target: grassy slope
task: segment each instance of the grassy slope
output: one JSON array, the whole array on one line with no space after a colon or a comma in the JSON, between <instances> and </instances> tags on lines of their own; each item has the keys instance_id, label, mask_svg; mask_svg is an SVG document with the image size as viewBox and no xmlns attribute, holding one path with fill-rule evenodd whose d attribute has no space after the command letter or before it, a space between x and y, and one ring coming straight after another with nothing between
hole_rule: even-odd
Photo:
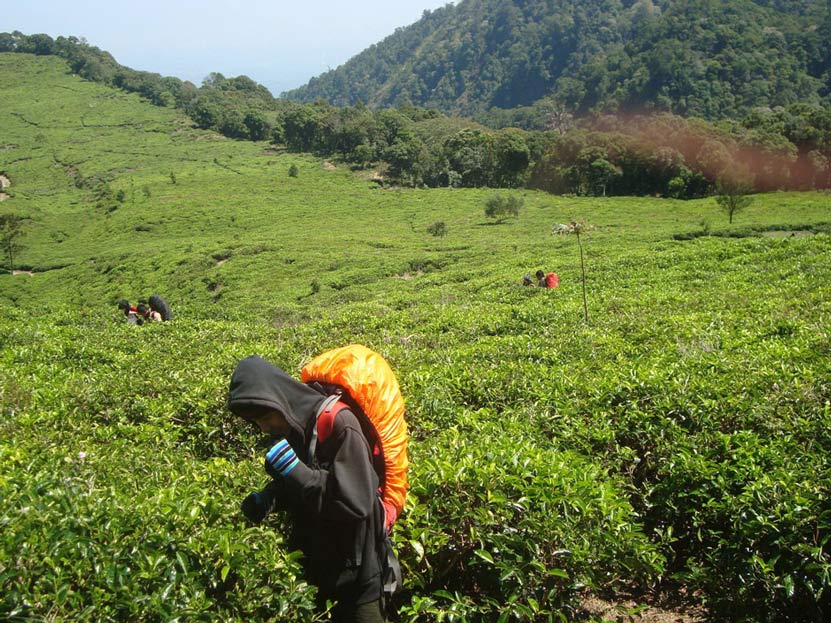
<instances>
[{"instance_id":1,"label":"grassy slope","mask_svg":"<svg viewBox=\"0 0 831 623\"><path fill-rule=\"evenodd\" d=\"M700 231L705 220L716 234L728 229L713 200L682 202L643 198L566 198L527 192L520 218L497 226L485 221L482 204L492 190L382 190L343 169L329 170L312 157L269 153L263 144L240 143L191 129L182 116L70 76L57 59L0 54L1 171L12 180L11 197L0 208L31 216L20 260L37 274L0 277L3 431L1 497L13 501L1 522L25 526L2 542L7 557L23 546L24 533L43 535L17 566L52 579L28 588L29 615L45 616L62 581L73 587L50 607L66 618L100 620L103 615L163 618L196 610L246 620L264 582L285 587L294 580L289 568L264 578L256 564L279 564L253 542L269 533L231 522L239 495L259 481L254 459L255 438L228 425L221 403L229 372L240 356L258 351L291 371L320 349L355 340L383 351L399 373L413 430L412 504L397 533L413 597L411 620L431 620L417 599L431 595L442 608L453 602L431 592L446 587L476 619L475 607L489 613L483 595L505 602L514 580L494 582L494 570L472 551L501 551L564 566L573 582L654 581L663 557L668 571L733 603L775 600L788 581L802 582L808 562L829 569L826 554L804 549L827 529L822 492L829 487L828 328L831 323L831 244L825 233L814 237L673 240L674 235ZM811 227L830 220L827 194L763 195L736 220L739 227ZM49 562L69 539L50 533L49 523L76 537L92 526L133 552L128 566L110 549L89 552L73 580ZM177 323L135 332L117 321L113 302L152 293L166 295L178 313ZM592 323L583 325L576 240L551 236L551 224L584 217L598 228L585 239ZM160 572L142 557L159 549L160 534L202 568L184 573L174 560ZM91 189L75 187L76 179L105 179L127 198L113 213L97 207ZM557 586L551 608L574 588L516 564L514 578L530 573L518 599L546 598L528 586ZM538 267L558 271L562 285L555 293L523 289L518 278ZM85 496L65 496L51 465L69 447L65 458ZM224 601L210 587L227 563L247 583ZM0 558L8 612L22 607L15 572ZM83 577L100 558L114 566L121 588ZM84 317L59 311L40 318L13 310L82 302ZM270 597L268 604L304 611L303 592L294 598ZM432 238L424 229L439 219L449 226L446 239ZM217 543L222 535L245 545L225 554ZM36 501L46 491L41 520L24 510ZM563 547L574 552L572 562L544 559ZM546 539L511 537L506 524ZM239 321L204 320L233 310ZM181 520L195 507L206 521ZM158 575L173 577L174 598ZM301 169L297 179L286 174L291 163ZM97 598L99 610L79 616ZM107 524L98 506L118 519ZM740 578L722 588L721 578Z\"/></svg>"},{"instance_id":2,"label":"grassy slope","mask_svg":"<svg viewBox=\"0 0 831 623\"><path fill-rule=\"evenodd\" d=\"M612 255L631 245L699 229L702 218L710 221L715 232L726 224L711 200L684 203L644 199L569 199L528 192L520 219L500 226L489 225L483 215L483 201L492 191L460 190L382 190L344 170L324 170L320 161L303 156L270 153L263 144L230 141L211 133L195 130L177 112L150 106L136 98L70 76L58 59L0 54L4 86L0 98L4 121L0 168L12 181L13 198L0 207L31 217L19 262L39 274L33 279L2 280L0 295L8 300L37 304L74 299L111 304L122 295L134 300L158 289L178 304L188 301L201 308L219 296L225 307L240 306L259 315L310 293L312 281L318 280L322 293L306 302L383 297L388 289L419 287L393 280L398 275L441 265L452 280L515 282L522 273L542 265L564 272L568 282L575 276L571 241L551 238L549 225L580 216L600 227L595 239ZM762 198L737 221L757 224L804 223L825 219L825 196L772 196ZM75 187L80 178L91 186L103 179L126 198L113 213L96 205L94 188ZM439 219L446 222L450 235L440 240L427 236L426 227ZM291 164L300 166L297 179L286 175Z\"/></svg>"}]
</instances>

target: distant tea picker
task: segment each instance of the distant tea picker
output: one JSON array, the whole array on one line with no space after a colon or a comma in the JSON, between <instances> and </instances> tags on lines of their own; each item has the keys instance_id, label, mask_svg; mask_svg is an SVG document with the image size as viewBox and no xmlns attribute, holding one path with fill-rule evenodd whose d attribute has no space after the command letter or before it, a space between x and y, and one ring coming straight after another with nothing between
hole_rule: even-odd
<instances>
[{"instance_id":1,"label":"distant tea picker","mask_svg":"<svg viewBox=\"0 0 831 623\"><path fill-rule=\"evenodd\" d=\"M131 305L127 300L123 299L117 303L118 309L124 313L126 321L130 324L137 325L141 325L147 322L159 322L171 320L173 316L169 305L160 295L154 294L149 297L147 302L141 301L135 306Z\"/></svg>"},{"instance_id":2,"label":"distant tea picker","mask_svg":"<svg viewBox=\"0 0 831 623\"><path fill-rule=\"evenodd\" d=\"M530 273L525 274L522 282L524 286L532 286L536 285L538 287L551 289L559 287L559 279L557 274L553 272L548 272L547 274L541 270L537 270L535 274L537 281L535 285Z\"/></svg>"},{"instance_id":3,"label":"distant tea picker","mask_svg":"<svg viewBox=\"0 0 831 623\"><path fill-rule=\"evenodd\" d=\"M542 270L538 270L535 275L538 281L537 286L540 287L552 289L553 288L557 288L559 284L559 279L557 274L553 272L544 273Z\"/></svg>"}]
</instances>

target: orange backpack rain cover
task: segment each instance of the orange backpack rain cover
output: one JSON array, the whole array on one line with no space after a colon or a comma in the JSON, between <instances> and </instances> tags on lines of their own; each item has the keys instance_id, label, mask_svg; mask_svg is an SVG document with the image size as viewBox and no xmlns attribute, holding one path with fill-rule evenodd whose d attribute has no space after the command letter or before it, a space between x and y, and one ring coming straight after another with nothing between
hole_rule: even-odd
<instances>
[{"instance_id":1,"label":"orange backpack rain cover","mask_svg":"<svg viewBox=\"0 0 831 623\"><path fill-rule=\"evenodd\" d=\"M301 369L301 380L305 383L316 381L338 385L347 390L351 398L358 404L375 428L381 443L385 470L382 486L382 498L387 514L387 526L391 525L402 511L408 487L407 472L409 463L407 453L408 433L404 417L405 407L396 377L386 360L379 354L360 344L353 344L322 353Z\"/></svg>"}]
</instances>

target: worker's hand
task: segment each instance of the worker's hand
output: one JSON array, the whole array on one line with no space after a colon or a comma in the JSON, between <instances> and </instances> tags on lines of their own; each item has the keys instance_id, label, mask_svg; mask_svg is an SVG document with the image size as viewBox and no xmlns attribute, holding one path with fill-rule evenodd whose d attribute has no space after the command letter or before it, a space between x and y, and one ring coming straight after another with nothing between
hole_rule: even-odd
<instances>
[{"instance_id":1,"label":"worker's hand","mask_svg":"<svg viewBox=\"0 0 831 623\"><path fill-rule=\"evenodd\" d=\"M265 459L265 471L274 478L283 478L289 475L294 468L298 465L299 460L295 452L285 439L280 439L268 452Z\"/></svg>"},{"instance_id":2,"label":"worker's hand","mask_svg":"<svg viewBox=\"0 0 831 623\"><path fill-rule=\"evenodd\" d=\"M241 510L244 516L253 524L260 524L267 516L269 511L266 499L260 492L252 492L241 502Z\"/></svg>"}]
</instances>

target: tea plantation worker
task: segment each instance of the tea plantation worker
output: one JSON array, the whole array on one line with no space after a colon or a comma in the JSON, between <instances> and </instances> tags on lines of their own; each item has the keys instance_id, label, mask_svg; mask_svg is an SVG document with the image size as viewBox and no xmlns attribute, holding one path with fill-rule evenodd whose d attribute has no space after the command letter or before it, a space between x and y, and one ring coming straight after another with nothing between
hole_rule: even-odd
<instances>
[{"instance_id":1,"label":"tea plantation worker","mask_svg":"<svg viewBox=\"0 0 831 623\"><path fill-rule=\"evenodd\" d=\"M331 621L373 623L385 621L383 601L382 560L385 535L383 509L378 495L379 479L373 467L370 447L353 412L346 409L339 412L332 435L318 445L314 460L307 456L318 409L327 398L258 356L251 356L240 361L232 375L227 405L230 411L271 436L273 443L265 458L265 471L274 479L262 490L250 494L242 501L241 510L252 523L261 523L273 509L288 511L294 523L288 545L303 552L307 579L317 587L320 606L328 599L336 602Z\"/></svg>"},{"instance_id":2,"label":"tea plantation worker","mask_svg":"<svg viewBox=\"0 0 831 623\"><path fill-rule=\"evenodd\" d=\"M159 314L159 319L163 321L167 321L172 319L172 312L170 307L166 300L157 294L152 294L148 300L148 304L151 310Z\"/></svg>"},{"instance_id":3,"label":"tea plantation worker","mask_svg":"<svg viewBox=\"0 0 831 623\"><path fill-rule=\"evenodd\" d=\"M531 286L533 285L533 281L531 276L530 273L526 273L523 278L523 282L522 282L524 286Z\"/></svg>"},{"instance_id":4,"label":"tea plantation worker","mask_svg":"<svg viewBox=\"0 0 831 623\"><path fill-rule=\"evenodd\" d=\"M546 282L546 288L557 288L559 285L559 278L557 274L553 272L547 273L545 278Z\"/></svg>"},{"instance_id":5,"label":"tea plantation worker","mask_svg":"<svg viewBox=\"0 0 831 623\"><path fill-rule=\"evenodd\" d=\"M545 288L557 288L559 284L559 279L557 274L553 272L549 272L546 274L541 270L536 271L536 277L538 281L537 286Z\"/></svg>"},{"instance_id":6,"label":"tea plantation worker","mask_svg":"<svg viewBox=\"0 0 831 623\"><path fill-rule=\"evenodd\" d=\"M143 318L138 315L136 306L131 306L127 300L122 299L117 304L118 309L123 311L126 321L130 324L139 325L143 324Z\"/></svg>"},{"instance_id":7,"label":"tea plantation worker","mask_svg":"<svg viewBox=\"0 0 831 623\"><path fill-rule=\"evenodd\" d=\"M136 309L136 313L146 321L152 322L161 321L162 319L159 313L154 311L144 303L139 303Z\"/></svg>"}]
</instances>

